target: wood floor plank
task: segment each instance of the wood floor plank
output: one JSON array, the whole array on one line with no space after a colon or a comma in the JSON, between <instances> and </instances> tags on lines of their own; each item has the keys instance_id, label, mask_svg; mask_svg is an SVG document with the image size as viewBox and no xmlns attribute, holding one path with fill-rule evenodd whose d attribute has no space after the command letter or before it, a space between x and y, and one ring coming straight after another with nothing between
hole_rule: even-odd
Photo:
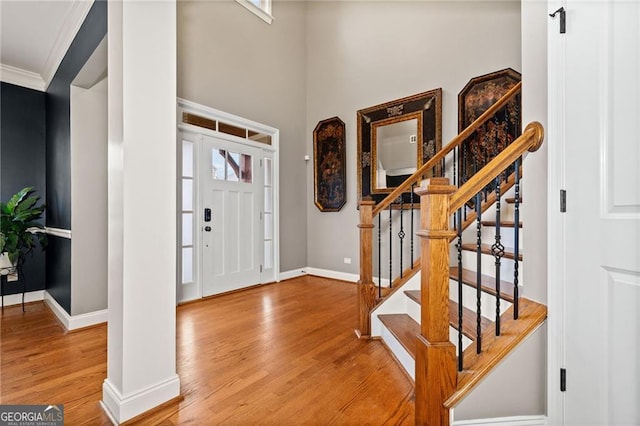
<instances>
[{"instance_id":1,"label":"wood floor plank","mask_svg":"<svg viewBox=\"0 0 640 426\"><path fill-rule=\"evenodd\" d=\"M356 316L356 286L348 283L310 276L295 279L177 307L177 365L183 399L154 410L127 423L144 425L229 424L414 424L413 385L379 341L358 340L352 332ZM27 312L22 314L20 306L5 308L0 325L0 404L64 403L66 424L110 425L109 420L98 404L102 394L102 383L106 376L106 325L67 334L43 303L27 304Z\"/></svg>"}]
</instances>

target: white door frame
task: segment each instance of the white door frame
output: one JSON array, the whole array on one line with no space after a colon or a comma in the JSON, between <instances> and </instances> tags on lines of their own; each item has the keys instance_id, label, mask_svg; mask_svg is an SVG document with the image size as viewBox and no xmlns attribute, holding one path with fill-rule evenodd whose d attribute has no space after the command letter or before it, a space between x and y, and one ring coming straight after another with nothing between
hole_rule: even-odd
<instances>
[{"instance_id":1,"label":"white door frame","mask_svg":"<svg viewBox=\"0 0 640 426\"><path fill-rule=\"evenodd\" d=\"M547 415L549 424L558 425L564 424L564 395L560 390L560 369L565 367L565 326L564 321L566 297L566 237L565 216L560 211L560 190L565 188L565 122L564 117L565 71L564 67L566 54L563 34L559 34L558 22L550 21L547 26L548 94L548 118L546 136L548 169L547 218L547 290L548 315L547 344ZM548 9L550 13L565 5L565 0L548 0Z\"/></svg>"},{"instance_id":2,"label":"white door frame","mask_svg":"<svg viewBox=\"0 0 640 426\"><path fill-rule=\"evenodd\" d=\"M179 171L182 163L182 152L181 145L184 135L188 135L197 144L203 135L209 136L261 149L268 157L272 158L273 188L273 246L272 273L262 274L262 283L280 281L279 240L279 130L275 128L183 99L177 98L177 121L178 125L177 142ZM266 144L183 122L183 113L190 113L217 122L222 122L234 126L267 135L271 136L271 145ZM178 289L177 296L179 303L201 298L203 294L202 290L201 267L199 260L199 254L194 253L195 264L194 271L194 286L183 294L182 289L182 256L178 245L177 250L178 255L177 282ZM199 174L198 161L196 160L194 166L195 185L194 193L199 194L198 178ZM182 241L181 229L181 212L177 211L178 229L178 242ZM201 232L194 232L194 247L201 247ZM202 210L201 201L198 195L195 207L196 216ZM181 206L181 185L178 184L178 206ZM194 227L199 227L194 216ZM176 177L181 180L181 175ZM194 152L199 150L194 148Z\"/></svg>"}]
</instances>

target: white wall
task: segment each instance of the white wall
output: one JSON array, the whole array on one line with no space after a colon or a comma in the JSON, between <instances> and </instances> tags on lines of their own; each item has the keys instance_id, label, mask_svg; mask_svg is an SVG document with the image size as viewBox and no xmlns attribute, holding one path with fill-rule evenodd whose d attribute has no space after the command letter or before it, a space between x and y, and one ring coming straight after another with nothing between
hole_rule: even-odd
<instances>
[{"instance_id":1,"label":"white wall","mask_svg":"<svg viewBox=\"0 0 640 426\"><path fill-rule=\"evenodd\" d=\"M306 195L307 187L304 156L307 152L306 142L310 134L305 131L306 116L305 55L306 41L305 24L306 2L274 2L273 7L274 22L269 26L234 0L212 2L190 1L178 1L178 96L211 107L280 129L280 267L282 272L307 266L307 238Z\"/></svg>"},{"instance_id":2,"label":"white wall","mask_svg":"<svg viewBox=\"0 0 640 426\"><path fill-rule=\"evenodd\" d=\"M71 228L72 232L71 251L71 316L107 309L107 132L107 78L86 89L72 85L70 97L71 117Z\"/></svg>"},{"instance_id":3,"label":"white wall","mask_svg":"<svg viewBox=\"0 0 640 426\"><path fill-rule=\"evenodd\" d=\"M525 287L524 296L546 304L547 296L547 163L548 138L538 151L527 156L524 162L522 191L523 195L522 215L524 240L523 252L526 253L526 266L524 276ZM539 121L547 129L547 24L549 20L546 2L531 0L522 0L522 33L523 115L523 122Z\"/></svg>"},{"instance_id":4,"label":"white wall","mask_svg":"<svg viewBox=\"0 0 640 426\"><path fill-rule=\"evenodd\" d=\"M355 118L357 110L439 87L443 88L443 146L457 133L457 94L472 77L510 67L520 72L520 1L489 2L485 1L363 2L308 2L307 28L307 152L312 153L312 131L318 121L337 115L345 122L347 153L347 203L339 213L321 213L313 204L313 173L311 161L307 168L308 252L308 266L357 274L359 269L358 252L356 159L357 131ZM343 257L353 258L350 266L343 263Z\"/></svg>"}]
</instances>

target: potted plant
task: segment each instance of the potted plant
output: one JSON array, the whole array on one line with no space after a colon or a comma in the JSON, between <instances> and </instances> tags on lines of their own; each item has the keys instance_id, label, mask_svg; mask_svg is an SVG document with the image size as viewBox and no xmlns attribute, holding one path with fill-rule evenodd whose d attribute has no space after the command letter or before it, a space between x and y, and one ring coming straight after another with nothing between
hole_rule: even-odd
<instances>
[{"instance_id":1,"label":"potted plant","mask_svg":"<svg viewBox=\"0 0 640 426\"><path fill-rule=\"evenodd\" d=\"M43 231L44 227L36 221L42 218L45 208L44 204L37 205L41 197L34 195L33 187L27 187L12 196L6 204L0 202L0 253L4 259L0 259L0 266L4 267L8 262L10 266L18 266L22 265L26 257L34 249L38 240L43 250L46 245L46 235Z\"/></svg>"}]
</instances>

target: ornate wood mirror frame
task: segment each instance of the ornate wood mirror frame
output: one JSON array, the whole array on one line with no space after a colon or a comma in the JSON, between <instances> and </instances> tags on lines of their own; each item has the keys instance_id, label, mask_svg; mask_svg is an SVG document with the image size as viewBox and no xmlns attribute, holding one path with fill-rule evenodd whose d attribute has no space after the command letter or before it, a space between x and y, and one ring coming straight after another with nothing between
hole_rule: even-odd
<instances>
[{"instance_id":1,"label":"ornate wood mirror frame","mask_svg":"<svg viewBox=\"0 0 640 426\"><path fill-rule=\"evenodd\" d=\"M442 88L432 90L357 111L358 143L357 148L358 196L360 201L363 197L369 197L377 203L384 199L389 193L441 149L441 132ZM412 195L408 192L403 195L404 201L409 201ZM441 170L435 170L434 175L439 175Z\"/></svg>"}]
</instances>

